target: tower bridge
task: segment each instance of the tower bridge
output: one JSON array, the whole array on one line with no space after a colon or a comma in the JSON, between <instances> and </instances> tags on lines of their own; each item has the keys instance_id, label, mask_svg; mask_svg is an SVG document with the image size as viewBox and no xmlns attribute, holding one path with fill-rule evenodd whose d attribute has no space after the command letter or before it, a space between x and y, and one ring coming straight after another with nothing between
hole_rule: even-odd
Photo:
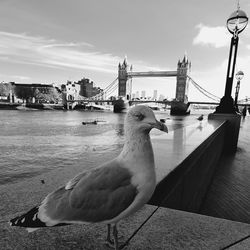
<instances>
[{"instance_id":1,"label":"tower bridge","mask_svg":"<svg viewBox=\"0 0 250 250\"><path fill-rule=\"evenodd\" d=\"M159 71L137 72L132 72L132 64L129 68L129 66L126 59L124 59L123 63L118 65L118 96L126 101L130 101L132 93L132 78L145 77L176 77L176 88L175 101L171 105L171 114L187 114L188 105L188 92L189 82L190 78L188 76L191 70L191 63L185 55L182 61L179 60L177 64L177 71ZM122 102L120 101L113 105L117 107L117 111L119 111L119 104L121 107L122 110ZM116 107L115 108L116 111Z\"/></svg>"},{"instance_id":2,"label":"tower bridge","mask_svg":"<svg viewBox=\"0 0 250 250\"><path fill-rule=\"evenodd\" d=\"M73 102L108 102L113 104L115 111L119 112L128 105L137 102L132 100L132 78L153 77L176 77L175 95L175 99L171 101L164 100L163 102L156 101L159 103L163 103L171 106L171 114L177 114L184 115L188 113L188 109L189 105L198 102L188 102L188 92L190 83L202 94L211 100L214 105L220 102L220 98L212 94L206 90L202 87L190 77L191 67L191 63L185 55L183 59L178 61L177 66L177 70L167 71L155 71L137 72L132 70L132 65L129 66L126 59L124 59L123 64L119 63L118 68L118 77L105 87L102 92L90 98L86 98L82 97L78 100L74 97L73 100L67 100L68 103L72 105ZM109 97L113 95L114 96L118 96L118 98L110 100ZM199 104L210 104L211 102L199 102ZM139 102L143 102L141 99Z\"/></svg>"}]
</instances>

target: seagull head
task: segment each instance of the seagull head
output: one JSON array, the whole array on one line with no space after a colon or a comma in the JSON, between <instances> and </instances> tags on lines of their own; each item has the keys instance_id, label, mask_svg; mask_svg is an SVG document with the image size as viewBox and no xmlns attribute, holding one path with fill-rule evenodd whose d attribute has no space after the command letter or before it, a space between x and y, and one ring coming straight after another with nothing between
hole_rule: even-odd
<instances>
[{"instance_id":1,"label":"seagull head","mask_svg":"<svg viewBox=\"0 0 250 250\"><path fill-rule=\"evenodd\" d=\"M137 105L129 110L126 116L125 121L125 130L131 129L135 131L142 132L150 132L151 129L155 128L168 133L168 129L166 125L162 122L158 121L155 117L154 113L151 108L148 107L143 105Z\"/></svg>"}]
</instances>

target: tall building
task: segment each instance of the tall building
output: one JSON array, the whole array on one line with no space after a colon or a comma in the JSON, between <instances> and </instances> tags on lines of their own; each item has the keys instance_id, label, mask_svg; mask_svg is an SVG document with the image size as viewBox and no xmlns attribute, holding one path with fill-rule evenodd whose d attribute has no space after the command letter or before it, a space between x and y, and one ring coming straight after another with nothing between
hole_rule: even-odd
<instances>
[{"instance_id":1,"label":"tall building","mask_svg":"<svg viewBox=\"0 0 250 250\"><path fill-rule=\"evenodd\" d=\"M141 98L143 98L143 100L146 96L146 91L144 90L142 91L141 92Z\"/></svg>"},{"instance_id":2,"label":"tall building","mask_svg":"<svg viewBox=\"0 0 250 250\"><path fill-rule=\"evenodd\" d=\"M153 93L153 100L157 100L157 90L154 90Z\"/></svg>"},{"instance_id":3,"label":"tall building","mask_svg":"<svg viewBox=\"0 0 250 250\"><path fill-rule=\"evenodd\" d=\"M76 83L80 85L80 95L88 98L91 97L92 97L102 92L102 89L99 87L94 87L94 84L92 80L91 82L88 78L84 78L79 81Z\"/></svg>"}]
</instances>

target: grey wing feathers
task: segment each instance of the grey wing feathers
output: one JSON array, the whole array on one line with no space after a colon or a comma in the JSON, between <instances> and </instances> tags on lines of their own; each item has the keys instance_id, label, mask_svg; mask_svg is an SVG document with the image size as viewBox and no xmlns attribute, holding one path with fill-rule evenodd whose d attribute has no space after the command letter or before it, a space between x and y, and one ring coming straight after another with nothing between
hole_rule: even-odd
<instances>
[{"instance_id":1,"label":"grey wing feathers","mask_svg":"<svg viewBox=\"0 0 250 250\"><path fill-rule=\"evenodd\" d=\"M68 190L73 189L78 182L84 177L87 177L90 173L90 171L86 171L86 172L81 173L77 175L72 179L65 185L65 189Z\"/></svg>"}]
</instances>

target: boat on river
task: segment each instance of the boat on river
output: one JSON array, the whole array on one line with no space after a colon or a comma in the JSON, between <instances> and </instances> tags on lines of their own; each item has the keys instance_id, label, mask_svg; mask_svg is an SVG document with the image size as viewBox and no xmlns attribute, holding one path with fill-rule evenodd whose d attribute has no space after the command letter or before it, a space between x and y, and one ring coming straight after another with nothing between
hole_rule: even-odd
<instances>
[{"instance_id":1,"label":"boat on river","mask_svg":"<svg viewBox=\"0 0 250 250\"><path fill-rule=\"evenodd\" d=\"M93 120L87 120L82 122L82 125L86 125L90 124L97 125L99 123L103 123L107 122L103 119L101 118L97 118Z\"/></svg>"},{"instance_id":2,"label":"boat on river","mask_svg":"<svg viewBox=\"0 0 250 250\"><path fill-rule=\"evenodd\" d=\"M82 125L92 124L97 125L97 121L95 120L91 121L84 121L83 120Z\"/></svg>"}]
</instances>

